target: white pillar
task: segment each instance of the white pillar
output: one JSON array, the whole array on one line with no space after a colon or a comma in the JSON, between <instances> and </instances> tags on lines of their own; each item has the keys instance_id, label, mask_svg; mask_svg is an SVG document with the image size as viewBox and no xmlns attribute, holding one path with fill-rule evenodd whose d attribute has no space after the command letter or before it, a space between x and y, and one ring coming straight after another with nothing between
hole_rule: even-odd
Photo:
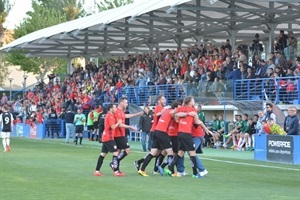
<instances>
[{"instance_id":1,"label":"white pillar","mask_svg":"<svg viewBox=\"0 0 300 200\"><path fill-rule=\"evenodd\" d=\"M147 45L149 49L149 54L152 55L154 51L154 44L147 44Z\"/></svg>"},{"instance_id":2,"label":"white pillar","mask_svg":"<svg viewBox=\"0 0 300 200\"><path fill-rule=\"evenodd\" d=\"M229 30L231 38L230 36L230 40L232 40L230 42L232 47L232 51L233 53L236 48L236 37L237 31L235 30Z\"/></svg>"},{"instance_id":3,"label":"white pillar","mask_svg":"<svg viewBox=\"0 0 300 200\"><path fill-rule=\"evenodd\" d=\"M269 58L270 52L271 52L269 48L267 48L271 45L269 45L269 41L264 41L263 44L264 44L265 56L264 60L268 60Z\"/></svg>"},{"instance_id":4,"label":"white pillar","mask_svg":"<svg viewBox=\"0 0 300 200\"><path fill-rule=\"evenodd\" d=\"M67 72L68 74L72 74L74 69L73 70L72 63L72 58L68 57L67 60Z\"/></svg>"},{"instance_id":5,"label":"white pillar","mask_svg":"<svg viewBox=\"0 0 300 200\"><path fill-rule=\"evenodd\" d=\"M270 29L269 34L269 39L268 46L265 47L268 48L269 53L270 52L274 51L274 46L275 34L275 30L276 24L272 23L268 24ZM266 51L267 53L267 48Z\"/></svg>"}]
</instances>

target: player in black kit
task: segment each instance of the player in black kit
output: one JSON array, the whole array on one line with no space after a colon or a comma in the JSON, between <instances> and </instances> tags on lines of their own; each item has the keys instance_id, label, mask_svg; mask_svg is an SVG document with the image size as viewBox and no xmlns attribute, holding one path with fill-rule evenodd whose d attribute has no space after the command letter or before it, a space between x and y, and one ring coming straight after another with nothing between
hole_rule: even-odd
<instances>
[{"instance_id":1,"label":"player in black kit","mask_svg":"<svg viewBox=\"0 0 300 200\"><path fill-rule=\"evenodd\" d=\"M2 112L3 112L0 116L0 124L2 128L1 134L3 149L4 147L4 152L8 152L11 150L10 145L10 135L12 131L13 121L13 116L9 111L9 107L6 105L5 104L2 108Z\"/></svg>"}]
</instances>

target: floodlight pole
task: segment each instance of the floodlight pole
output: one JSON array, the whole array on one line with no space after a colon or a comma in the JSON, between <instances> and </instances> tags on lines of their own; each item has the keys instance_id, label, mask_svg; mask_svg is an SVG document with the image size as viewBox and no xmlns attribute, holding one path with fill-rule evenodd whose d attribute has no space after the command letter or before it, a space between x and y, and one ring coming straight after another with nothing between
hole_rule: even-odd
<instances>
[{"instance_id":1,"label":"floodlight pole","mask_svg":"<svg viewBox=\"0 0 300 200\"><path fill-rule=\"evenodd\" d=\"M15 80L11 77L8 78L8 79L10 83L10 102L12 99L12 81Z\"/></svg>"}]
</instances>

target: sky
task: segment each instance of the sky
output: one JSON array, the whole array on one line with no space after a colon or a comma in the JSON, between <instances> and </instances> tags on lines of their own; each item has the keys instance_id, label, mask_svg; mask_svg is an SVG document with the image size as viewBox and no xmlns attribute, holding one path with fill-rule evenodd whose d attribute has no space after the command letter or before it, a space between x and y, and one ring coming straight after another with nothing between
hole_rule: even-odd
<instances>
[{"instance_id":1,"label":"sky","mask_svg":"<svg viewBox=\"0 0 300 200\"><path fill-rule=\"evenodd\" d=\"M31 0L15 0L15 3L10 12L8 16L5 24L3 25L8 29L12 29L16 26L20 24L20 23L26 15L26 12L30 10L31 8Z\"/></svg>"},{"instance_id":2,"label":"sky","mask_svg":"<svg viewBox=\"0 0 300 200\"><path fill-rule=\"evenodd\" d=\"M7 19L6 23L3 25L8 29L13 29L21 23L22 21L26 16L26 12L32 9L31 6L31 0L14 0L15 2L15 3L8 16ZM95 1L93 0L84 0L86 4L85 7L85 8L90 6L88 5L91 4ZM144 1L142 0L135 0L135 2L140 1ZM98 1L102 1L100 0L95 0Z\"/></svg>"}]
</instances>

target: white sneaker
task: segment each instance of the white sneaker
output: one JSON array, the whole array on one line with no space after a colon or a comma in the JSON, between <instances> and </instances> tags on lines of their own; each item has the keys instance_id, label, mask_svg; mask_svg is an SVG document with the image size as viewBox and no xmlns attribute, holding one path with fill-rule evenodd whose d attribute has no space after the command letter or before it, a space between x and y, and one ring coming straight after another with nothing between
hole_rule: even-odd
<instances>
[{"instance_id":1,"label":"white sneaker","mask_svg":"<svg viewBox=\"0 0 300 200\"><path fill-rule=\"evenodd\" d=\"M227 148L227 144L224 143L222 146L225 148Z\"/></svg>"},{"instance_id":2,"label":"white sneaker","mask_svg":"<svg viewBox=\"0 0 300 200\"><path fill-rule=\"evenodd\" d=\"M152 174L154 175L156 175L161 174L157 171L153 171Z\"/></svg>"},{"instance_id":3,"label":"white sneaker","mask_svg":"<svg viewBox=\"0 0 300 200\"><path fill-rule=\"evenodd\" d=\"M205 169L203 172L199 172L199 175L203 177L204 176L208 174L208 171Z\"/></svg>"},{"instance_id":4,"label":"white sneaker","mask_svg":"<svg viewBox=\"0 0 300 200\"><path fill-rule=\"evenodd\" d=\"M177 172L177 174L181 176L185 176L189 174L188 173L184 171L185 172Z\"/></svg>"}]
</instances>

